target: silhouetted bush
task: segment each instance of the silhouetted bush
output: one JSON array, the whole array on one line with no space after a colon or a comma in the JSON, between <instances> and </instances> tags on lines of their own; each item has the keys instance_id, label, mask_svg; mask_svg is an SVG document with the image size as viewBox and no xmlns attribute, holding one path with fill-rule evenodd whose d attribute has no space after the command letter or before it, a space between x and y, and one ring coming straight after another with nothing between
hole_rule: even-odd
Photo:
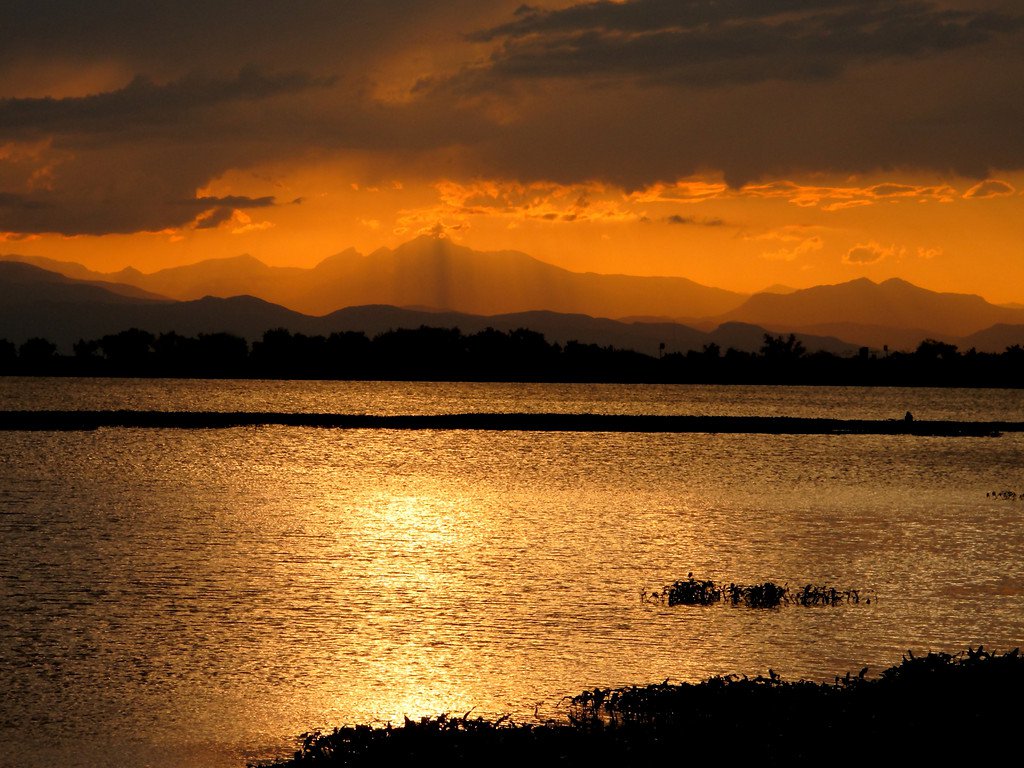
<instances>
[{"instance_id":1,"label":"silhouetted bush","mask_svg":"<svg viewBox=\"0 0 1024 768\"><path fill-rule=\"evenodd\" d=\"M769 668L767 676L718 676L700 682L590 689L570 699L564 720L528 723L444 715L377 728L358 726L304 734L294 758L274 764L280 768L415 765L472 766L648 766L693 764L786 766L793 765L985 765L1003 763L1018 749L1019 713L1016 701L1024 681L1024 661L1017 650L1000 655L979 649L958 654L932 653L919 657L908 651L901 663L870 679L866 666L859 674L835 678L833 683L787 682Z\"/></svg>"}]
</instances>

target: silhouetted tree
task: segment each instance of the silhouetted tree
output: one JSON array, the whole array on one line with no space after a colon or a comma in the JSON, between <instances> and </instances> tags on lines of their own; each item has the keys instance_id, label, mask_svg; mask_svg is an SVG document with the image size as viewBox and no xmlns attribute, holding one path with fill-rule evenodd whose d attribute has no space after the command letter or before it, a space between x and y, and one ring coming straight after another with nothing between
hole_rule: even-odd
<instances>
[{"instance_id":1,"label":"silhouetted tree","mask_svg":"<svg viewBox=\"0 0 1024 768\"><path fill-rule=\"evenodd\" d=\"M364 376L371 370L371 342L364 332L345 331L331 333L327 338L325 344L328 372L332 377L353 378Z\"/></svg>"},{"instance_id":2,"label":"silhouetted tree","mask_svg":"<svg viewBox=\"0 0 1024 768\"><path fill-rule=\"evenodd\" d=\"M100 344L98 340L88 340L80 339L73 344L73 354L76 362L83 363L91 363L100 359Z\"/></svg>"},{"instance_id":3,"label":"silhouetted tree","mask_svg":"<svg viewBox=\"0 0 1024 768\"><path fill-rule=\"evenodd\" d=\"M193 365L193 360L196 354L197 341L193 338L183 336L173 331L161 334L152 342L156 368L165 375L172 376L181 376L190 375Z\"/></svg>"},{"instance_id":4,"label":"silhouetted tree","mask_svg":"<svg viewBox=\"0 0 1024 768\"><path fill-rule=\"evenodd\" d=\"M952 360L958 356L958 346L929 338L922 341L916 349L915 354L918 357L925 360Z\"/></svg>"},{"instance_id":5,"label":"silhouetted tree","mask_svg":"<svg viewBox=\"0 0 1024 768\"><path fill-rule=\"evenodd\" d=\"M18 351L20 367L27 372L52 373L55 367L57 346L45 338L33 337L21 344Z\"/></svg>"},{"instance_id":6,"label":"silhouetted tree","mask_svg":"<svg viewBox=\"0 0 1024 768\"><path fill-rule=\"evenodd\" d=\"M98 340L88 340L80 339L72 345L73 356L72 363L75 374L82 375L97 375L105 372L105 362L100 353L100 344Z\"/></svg>"},{"instance_id":7,"label":"silhouetted tree","mask_svg":"<svg viewBox=\"0 0 1024 768\"><path fill-rule=\"evenodd\" d=\"M421 378L453 379L465 376L465 362L468 356L465 340L458 328L442 328L422 326L418 329L398 329L385 332L375 337L373 341L375 361L383 373L402 379Z\"/></svg>"},{"instance_id":8,"label":"silhouetted tree","mask_svg":"<svg viewBox=\"0 0 1024 768\"><path fill-rule=\"evenodd\" d=\"M981 352L973 348L961 354L954 345L927 339L913 353L897 352L881 357L863 349L851 357L820 351L809 355L793 334L787 337L767 335L759 354L708 344L701 351L671 352L660 357L575 341L562 345L547 342L542 334L522 328L507 332L489 328L466 337L458 329L423 326L416 329L397 329L368 340L364 333L338 332L327 338L294 333L282 328L269 330L250 349L245 339L226 333L200 334L197 339L167 332L157 337L136 328L96 340L81 339L73 345L74 356L60 357L53 342L37 337L16 346L0 339L0 373L39 375L94 375L311 378L354 378L666 382L769 383L1024 387L1024 346L1012 345L1000 354Z\"/></svg>"},{"instance_id":9,"label":"silhouetted tree","mask_svg":"<svg viewBox=\"0 0 1024 768\"><path fill-rule=\"evenodd\" d=\"M806 349L802 342L792 333L787 337L775 336L765 333L764 342L760 352L763 357L773 362L792 362L805 354Z\"/></svg>"},{"instance_id":10,"label":"silhouetted tree","mask_svg":"<svg viewBox=\"0 0 1024 768\"><path fill-rule=\"evenodd\" d=\"M99 342L99 347L108 364L110 372L132 372L145 375L151 368L155 358L154 345L156 338L152 333L135 328L131 328L122 332L102 337Z\"/></svg>"},{"instance_id":11,"label":"silhouetted tree","mask_svg":"<svg viewBox=\"0 0 1024 768\"><path fill-rule=\"evenodd\" d=\"M17 349L14 343L5 338L0 340L0 372L5 373L10 373L14 371L17 361Z\"/></svg>"}]
</instances>

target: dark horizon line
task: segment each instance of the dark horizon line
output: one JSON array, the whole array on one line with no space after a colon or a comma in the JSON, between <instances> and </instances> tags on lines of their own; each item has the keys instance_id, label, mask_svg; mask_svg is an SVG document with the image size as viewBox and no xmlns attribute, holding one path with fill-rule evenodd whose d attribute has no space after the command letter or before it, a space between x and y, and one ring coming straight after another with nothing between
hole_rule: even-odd
<instances>
[{"instance_id":1,"label":"dark horizon line","mask_svg":"<svg viewBox=\"0 0 1024 768\"><path fill-rule=\"evenodd\" d=\"M104 428L189 429L214 429L265 426L311 427L342 429L446 430L651 433L850 435L894 435L957 437L995 437L1005 432L1024 432L1024 422L1004 421L957 421L898 419L843 419L788 417L524 413L469 413L422 415L384 415L311 413L184 411L71 410L0 411L0 431L83 431Z\"/></svg>"}]
</instances>

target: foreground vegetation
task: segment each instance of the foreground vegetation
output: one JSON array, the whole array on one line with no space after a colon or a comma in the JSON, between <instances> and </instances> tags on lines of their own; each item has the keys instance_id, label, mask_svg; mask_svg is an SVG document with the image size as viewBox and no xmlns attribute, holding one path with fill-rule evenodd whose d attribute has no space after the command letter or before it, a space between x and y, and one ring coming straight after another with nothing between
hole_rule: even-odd
<instances>
[{"instance_id":1,"label":"foreground vegetation","mask_svg":"<svg viewBox=\"0 0 1024 768\"><path fill-rule=\"evenodd\" d=\"M251 346L244 338L225 333L201 334L195 339L170 332L158 335L136 329L75 343L72 354L59 354L55 345L43 338L30 339L19 346L0 338L0 375L62 375L91 376L438 380L813 384L1024 387L1024 348L1016 345L999 354L960 351L953 345L927 339L913 352L876 353L864 347L857 356L843 357L825 352L808 353L796 336L765 336L759 352L744 352L708 344L701 351L652 355L572 341L563 345L546 341L543 335L526 329L504 332L491 329L468 335L454 329L424 327L388 331L371 338L360 332L333 333L329 336L308 336L281 329L269 330Z\"/></svg>"},{"instance_id":2,"label":"foreground vegetation","mask_svg":"<svg viewBox=\"0 0 1024 768\"><path fill-rule=\"evenodd\" d=\"M871 679L865 670L825 683L784 681L770 669L768 677L714 677L697 684L668 684L587 691L571 699L565 721L534 724L444 715L381 728L359 726L305 735L293 758L276 764L279 768L437 764L445 766L653 766L711 761L720 765L862 765L869 761L918 765L991 764L1018 751L1019 693L1024 687L1024 662L1017 649L1001 655L977 648L959 654L931 653L921 657L908 653L899 664Z\"/></svg>"}]
</instances>

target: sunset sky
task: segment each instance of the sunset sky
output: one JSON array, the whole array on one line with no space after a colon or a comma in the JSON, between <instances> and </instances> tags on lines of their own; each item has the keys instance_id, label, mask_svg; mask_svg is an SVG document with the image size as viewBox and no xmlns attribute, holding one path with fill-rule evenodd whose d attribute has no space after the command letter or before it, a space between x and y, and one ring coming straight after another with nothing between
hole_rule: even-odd
<instances>
[{"instance_id":1,"label":"sunset sky","mask_svg":"<svg viewBox=\"0 0 1024 768\"><path fill-rule=\"evenodd\" d=\"M478 250L515 249L572 270L685 276L705 284L744 291L897 276L934 290L973 292L997 302L1024 302L1024 8L1018 0L640 0L590 3L483 0L356 2L313 0L282 2L7 0L0 34L0 252L46 256L109 271L131 265L144 271L247 252L272 265L310 266L350 246L364 253L434 231Z\"/></svg>"}]
</instances>

